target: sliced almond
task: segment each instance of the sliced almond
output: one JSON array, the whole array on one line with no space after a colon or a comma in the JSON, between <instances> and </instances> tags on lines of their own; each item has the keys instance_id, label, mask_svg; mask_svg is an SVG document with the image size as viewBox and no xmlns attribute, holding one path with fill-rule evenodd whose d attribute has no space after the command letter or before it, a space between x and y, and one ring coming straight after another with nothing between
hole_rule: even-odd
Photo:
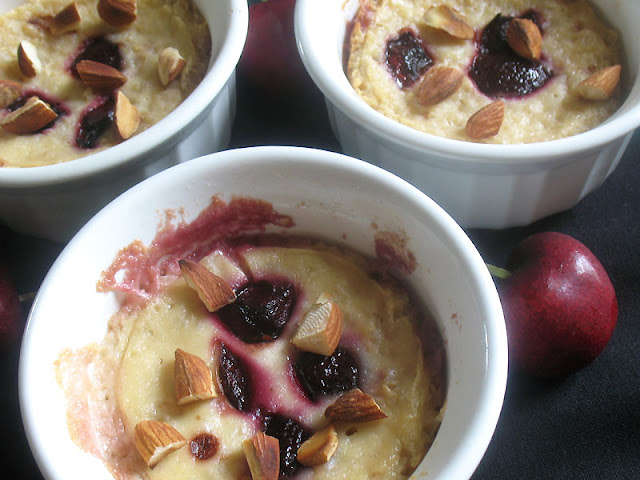
<instances>
[{"instance_id":1,"label":"sliced almond","mask_svg":"<svg viewBox=\"0 0 640 480\"><path fill-rule=\"evenodd\" d=\"M175 80L175 79L183 69L186 63L186 61L181 55L178 50L172 47L168 47L161 52L158 58L157 68L161 84L165 87Z\"/></svg>"},{"instance_id":2,"label":"sliced almond","mask_svg":"<svg viewBox=\"0 0 640 480\"><path fill-rule=\"evenodd\" d=\"M48 24L48 29L51 34L56 35L60 35L77 29L81 22L80 14L76 3L72 2L54 16L53 16Z\"/></svg>"},{"instance_id":3,"label":"sliced almond","mask_svg":"<svg viewBox=\"0 0 640 480\"><path fill-rule=\"evenodd\" d=\"M336 401L327 407L325 411L325 416L333 421L348 422L366 422L386 418L387 415L383 412L372 397L356 388L338 397Z\"/></svg>"},{"instance_id":4,"label":"sliced almond","mask_svg":"<svg viewBox=\"0 0 640 480\"><path fill-rule=\"evenodd\" d=\"M151 421L145 420L136 424L134 431L134 439L136 448L144 460L150 468L154 468L160 461L172 452L186 445L187 441L184 436L173 427L166 423L158 421Z\"/></svg>"},{"instance_id":5,"label":"sliced almond","mask_svg":"<svg viewBox=\"0 0 640 480\"><path fill-rule=\"evenodd\" d=\"M420 84L417 93L419 102L423 105L427 106L439 103L457 91L462 84L464 75L458 70L450 67L442 66L437 66L428 70Z\"/></svg>"},{"instance_id":6,"label":"sliced almond","mask_svg":"<svg viewBox=\"0 0 640 480\"><path fill-rule=\"evenodd\" d=\"M605 100L611 97L620 81L621 65L614 65L602 69L594 73L577 85L576 89L576 93L582 97L589 100Z\"/></svg>"},{"instance_id":7,"label":"sliced almond","mask_svg":"<svg viewBox=\"0 0 640 480\"><path fill-rule=\"evenodd\" d=\"M539 60L542 48L542 35L536 23L528 19L520 18L515 18L510 21L506 34L508 44L515 53L521 57L531 60Z\"/></svg>"},{"instance_id":8,"label":"sliced almond","mask_svg":"<svg viewBox=\"0 0 640 480\"><path fill-rule=\"evenodd\" d=\"M82 60L76 64L76 69L83 83L96 92L109 92L117 89L126 83L127 77L115 68L102 63L90 60Z\"/></svg>"},{"instance_id":9,"label":"sliced almond","mask_svg":"<svg viewBox=\"0 0 640 480\"><path fill-rule=\"evenodd\" d=\"M4 80L0 79L0 108L4 108L8 106L12 103L19 98L22 92L22 87L19 83L8 80Z\"/></svg>"},{"instance_id":10,"label":"sliced almond","mask_svg":"<svg viewBox=\"0 0 640 480\"><path fill-rule=\"evenodd\" d=\"M114 117L116 129L121 138L125 140L131 137L139 128L141 120L140 114L138 110L121 91L118 91L116 95L115 106L115 113Z\"/></svg>"},{"instance_id":11,"label":"sliced almond","mask_svg":"<svg viewBox=\"0 0 640 480\"><path fill-rule=\"evenodd\" d=\"M195 290L206 307L210 312L214 312L222 307L235 301L236 296L230 285L222 278L216 275L201 264L184 260L179 260L179 265L188 286Z\"/></svg>"},{"instance_id":12,"label":"sliced almond","mask_svg":"<svg viewBox=\"0 0 640 480\"><path fill-rule=\"evenodd\" d=\"M253 480L279 480L280 461L279 442L277 438L269 436L260 431L250 439L243 441L243 448L251 474Z\"/></svg>"},{"instance_id":13,"label":"sliced almond","mask_svg":"<svg viewBox=\"0 0 640 480\"><path fill-rule=\"evenodd\" d=\"M197 401L215 398L217 394L214 386L213 375L212 371L204 360L197 356L178 348L175 352L174 374L176 399L178 405L183 405Z\"/></svg>"},{"instance_id":14,"label":"sliced almond","mask_svg":"<svg viewBox=\"0 0 640 480\"><path fill-rule=\"evenodd\" d=\"M472 39L474 36L474 30L467 22L465 18L456 10L444 4L430 7L425 14L424 21L430 27L445 31L451 36L462 39Z\"/></svg>"},{"instance_id":15,"label":"sliced almond","mask_svg":"<svg viewBox=\"0 0 640 480\"><path fill-rule=\"evenodd\" d=\"M342 312L338 305L332 300L328 294L322 293L319 297L304 315L292 340L292 343L302 350L311 352L326 356L332 355L339 341L342 334L343 324L343 317Z\"/></svg>"},{"instance_id":16,"label":"sliced almond","mask_svg":"<svg viewBox=\"0 0 640 480\"><path fill-rule=\"evenodd\" d=\"M41 62L38 56L37 51L34 45L27 41L22 41L19 45L17 52L18 65L23 75L29 78L35 77L42 67Z\"/></svg>"},{"instance_id":17,"label":"sliced almond","mask_svg":"<svg viewBox=\"0 0 640 480\"><path fill-rule=\"evenodd\" d=\"M134 22L137 18L137 4L136 0L99 0L97 8L99 14L103 21L112 26L117 27L124 27Z\"/></svg>"},{"instance_id":18,"label":"sliced almond","mask_svg":"<svg viewBox=\"0 0 640 480\"><path fill-rule=\"evenodd\" d=\"M31 96L23 106L5 116L0 124L4 130L19 135L33 133L42 129L54 121L58 116L54 110L46 103L36 96Z\"/></svg>"},{"instance_id":19,"label":"sliced almond","mask_svg":"<svg viewBox=\"0 0 640 480\"><path fill-rule=\"evenodd\" d=\"M297 460L303 465L311 467L321 465L327 463L333 455L338 447L338 436L334 426L331 424L317 432L304 442L300 446L297 453Z\"/></svg>"},{"instance_id":20,"label":"sliced almond","mask_svg":"<svg viewBox=\"0 0 640 480\"><path fill-rule=\"evenodd\" d=\"M468 137L472 139L485 139L497 135L499 132L504 119L504 103L501 99L485 106L472 115L468 120L466 126L466 132Z\"/></svg>"}]
</instances>

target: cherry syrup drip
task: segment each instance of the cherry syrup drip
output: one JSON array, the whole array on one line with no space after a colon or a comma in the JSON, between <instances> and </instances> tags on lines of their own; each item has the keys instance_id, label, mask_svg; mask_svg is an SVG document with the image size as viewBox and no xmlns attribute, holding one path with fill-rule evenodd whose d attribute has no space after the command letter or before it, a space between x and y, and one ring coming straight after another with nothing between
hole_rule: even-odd
<instances>
[{"instance_id":1,"label":"cherry syrup drip","mask_svg":"<svg viewBox=\"0 0 640 480\"><path fill-rule=\"evenodd\" d=\"M493 98L516 98L525 96L543 87L554 75L553 69L538 60L530 60L520 57L509 47L506 37L506 32L512 17L498 14L481 32L477 45L477 52L469 69L469 74L479 90L486 95ZM529 11L519 17L531 20L537 25L542 33L542 17L534 11Z\"/></svg>"},{"instance_id":2,"label":"cherry syrup drip","mask_svg":"<svg viewBox=\"0 0 640 480\"><path fill-rule=\"evenodd\" d=\"M290 316L295 303L295 290L293 285L284 281L274 282L261 280L247 285L239 291L235 302L222 308L217 312L221 321L239 338L246 343L260 343L274 340L279 337Z\"/></svg>"},{"instance_id":3,"label":"cherry syrup drip","mask_svg":"<svg viewBox=\"0 0 640 480\"><path fill-rule=\"evenodd\" d=\"M81 113L76 133L75 142L76 146L83 149L90 149L96 147L100 138L111 126L113 122L115 109L115 100L113 95L99 97Z\"/></svg>"},{"instance_id":4,"label":"cherry syrup drip","mask_svg":"<svg viewBox=\"0 0 640 480\"><path fill-rule=\"evenodd\" d=\"M49 105L49 106L58 116L58 117L41 129L33 133L40 133L50 128L62 117L69 114L70 110L60 101L41 92L34 90L27 90L22 93L22 95L6 107L8 111L12 112L23 106L31 97L36 96Z\"/></svg>"},{"instance_id":5,"label":"cherry syrup drip","mask_svg":"<svg viewBox=\"0 0 640 480\"><path fill-rule=\"evenodd\" d=\"M81 45L78 54L70 61L69 69L72 75L79 79L76 67L77 63L84 60L90 60L105 64L122 72L123 65L123 61L119 46L103 36L87 38Z\"/></svg>"},{"instance_id":6,"label":"cherry syrup drip","mask_svg":"<svg viewBox=\"0 0 640 480\"><path fill-rule=\"evenodd\" d=\"M315 401L319 396L337 394L352 389L358 385L358 373L359 369L357 361L354 355L346 349L338 347L331 356L324 356L308 352L301 352L294 364L294 372L305 393L310 399Z\"/></svg>"},{"instance_id":7,"label":"cherry syrup drip","mask_svg":"<svg viewBox=\"0 0 640 480\"><path fill-rule=\"evenodd\" d=\"M301 444L310 437L310 433L305 430L299 423L292 419L277 413L265 415L264 420L264 433L279 440L280 458L280 478L291 477L303 466L297 461L297 452Z\"/></svg>"},{"instance_id":8,"label":"cherry syrup drip","mask_svg":"<svg viewBox=\"0 0 640 480\"><path fill-rule=\"evenodd\" d=\"M433 63L433 59L427 52L422 41L412 29L402 29L397 37L392 38L387 41L385 57L388 70L391 74L400 88L406 88L412 85L430 68Z\"/></svg>"}]
</instances>

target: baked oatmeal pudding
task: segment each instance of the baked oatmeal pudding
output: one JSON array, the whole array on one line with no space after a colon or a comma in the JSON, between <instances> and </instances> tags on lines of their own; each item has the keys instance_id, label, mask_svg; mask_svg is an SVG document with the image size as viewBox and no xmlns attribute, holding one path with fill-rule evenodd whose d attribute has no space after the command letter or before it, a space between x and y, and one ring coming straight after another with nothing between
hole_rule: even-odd
<instances>
[{"instance_id":1,"label":"baked oatmeal pudding","mask_svg":"<svg viewBox=\"0 0 640 480\"><path fill-rule=\"evenodd\" d=\"M7 167L32 167L61 163L104 150L148 129L173 111L194 89L205 75L211 58L211 36L206 21L191 0L29 0L0 17L0 165Z\"/></svg>"},{"instance_id":2,"label":"baked oatmeal pudding","mask_svg":"<svg viewBox=\"0 0 640 480\"><path fill-rule=\"evenodd\" d=\"M403 478L410 476L425 455L439 427L444 403L446 361L442 339L433 320L417 305L409 291L390 272L384 261L368 258L347 249L308 238L242 233L268 224L289 225L293 219L277 214L267 203L250 199L234 199L228 204L218 200L193 223L161 231L148 247L137 241L123 249L98 284L101 289L119 291L125 300L122 309L110 320L108 333L101 343L63 352L58 363L59 381L68 397L68 417L71 436L82 448L101 458L116 478L191 479L312 478L316 479Z\"/></svg>"},{"instance_id":3,"label":"baked oatmeal pudding","mask_svg":"<svg viewBox=\"0 0 640 480\"><path fill-rule=\"evenodd\" d=\"M372 107L392 119L427 133L458 140L510 144L538 142L567 137L589 130L607 120L622 104L624 90L620 83L624 53L618 33L603 21L604 16L585 0L362 0L348 40L347 75L354 89Z\"/></svg>"}]
</instances>

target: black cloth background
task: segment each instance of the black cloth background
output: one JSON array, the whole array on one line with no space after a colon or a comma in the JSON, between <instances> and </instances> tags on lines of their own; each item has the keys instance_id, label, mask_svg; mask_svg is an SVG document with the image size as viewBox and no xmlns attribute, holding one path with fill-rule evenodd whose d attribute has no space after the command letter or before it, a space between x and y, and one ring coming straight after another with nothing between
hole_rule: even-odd
<instances>
[{"instance_id":1,"label":"black cloth background","mask_svg":"<svg viewBox=\"0 0 640 480\"><path fill-rule=\"evenodd\" d=\"M538 381L510 372L503 409L492 442L472 479L546 479L619 480L640 478L640 174L638 166L640 151L640 133L636 133L618 167L602 186L569 211L554 215L529 226L502 230L467 230L486 262L503 266L510 249L520 240L534 232L557 231L572 235L587 245L601 261L610 276L616 290L619 304L618 324L609 345L596 361L581 371L561 381ZM329 127L324 103L318 91L306 89L274 97L258 89L238 72L238 108L230 147L272 144L305 146L341 151ZM18 405L17 372L19 349L17 345L12 351L0 353L0 429L4 446L0 450L0 477L8 479L41 479L23 432ZM21 293L36 291L63 245L17 234L6 228L0 228L0 260L7 264Z\"/></svg>"}]
</instances>

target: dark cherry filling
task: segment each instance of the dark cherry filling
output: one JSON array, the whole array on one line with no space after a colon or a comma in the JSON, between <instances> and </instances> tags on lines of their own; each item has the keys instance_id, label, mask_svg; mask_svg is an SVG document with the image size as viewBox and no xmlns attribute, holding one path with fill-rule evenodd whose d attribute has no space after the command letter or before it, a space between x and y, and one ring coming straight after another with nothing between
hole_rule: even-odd
<instances>
[{"instance_id":1,"label":"dark cherry filling","mask_svg":"<svg viewBox=\"0 0 640 480\"><path fill-rule=\"evenodd\" d=\"M294 364L294 370L297 378L302 386L305 393L310 399L315 400L321 395L331 395L350 390L358 385L358 365L355 357L351 352L339 346L330 357L308 352L301 352Z\"/></svg>"},{"instance_id":2,"label":"dark cherry filling","mask_svg":"<svg viewBox=\"0 0 640 480\"><path fill-rule=\"evenodd\" d=\"M274 340L280 335L290 316L295 303L295 290L293 285L285 281L275 282L261 280L244 286L237 294L237 298L235 302L220 309L218 313L220 319L238 338L247 343L259 343Z\"/></svg>"},{"instance_id":3,"label":"dark cherry filling","mask_svg":"<svg viewBox=\"0 0 640 480\"><path fill-rule=\"evenodd\" d=\"M71 74L78 78L76 64L83 60L90 60L105 64L120 71L123 69L123 61L119 46L103 36L87 38L80 47L79 51L76 56L72 58L69 67Z\"/></svg>"},{"instance_id":4,"label":"dark cherry filling","mask_svg":"<svg viewBox=\"0 0 640 480\"><path fill-rule=\"evenodd\" d=\"M217 437L209 433L205 432L197 435L190 440L189 446L192 456L197 460L206 460L212 457L217 453L219 446L219 441Z\"/></svg>"},{"instance_id":5,"label":"dark cherry filling","mask_svg":"<svg viewBox=\"0 0 640 480\"><path fill-rule=\"evenodd\" d=\"M302 465L297 460L297 452L301 444L310 437L310 433L305 430L299 423L292 419L279 414L275 413L264 416L264 433L279 440L280 456L280 477L292 477Z\"/></svg>"},{"instance_id":6,"label":"dark cherry filling","mask_svg":"<svg viewBox=\"0 0 640 480\"><path fill-rule=\"evenodd\" d=\"M478 41L477 52L469 69L469 74L479 90L489 97L496 98L500 97L515 98L527 95L541 88L553 77L554 73L551 68L540 61L534 61L522 58L513 52L506 41L506 31L510 22L513 17L498 14L483 30ZM519 18L527 18L535 22L542 32L542 20L540 15L533 11L528 11Z\"/></svg>"},{"instance_id":7,"label":"dark cherry filling","mask_svg":"<svg viewBox=\"0 0 640 480\"><path fill-rule=\"evenodd\" d=\"M218 368L218 374L224 395L228 402L236 409L240 411L249 411L253 406L253 392L252 387L249 381L249 371L247 366L242 359L235 355L223 344L221 344L219 367Z\"/></svg>"},{"instance_id":8,"label":"dark cherry filling","mask_svg":"<svg viewBox=\"0 0 640 480\"><path fill-rule=\"evenodd\" d=\"M110 128L113 122L115 106L115 100L112 95L97 97L96 101L89 105L80 116L75 139L75 143L78 148L89 149L96 147L100 137L106 130Z\"/></svg>"},{"instance_id":9,"label":"dark cherry filling","mask_svg":"<svg viewBox=\"0 0 640 480\"><path fill-rule=\"evenodd\" d=\"M404 29L398 33L397 37L392 38L387 41L385 58L388 69L400 88L405 88L414 84L430 67L433 63L433 60L427 52L421 39L410 29Z\"/></svg>"},{"instance_id":10,"label":"dark cherry filling","mask_svg":"<svg viewBox=\"0 0 640 480\"><path fill-rule=\"evenodd\" d=\"M41 92L34 90L27 90L22 93L22 95L6 107L8 111L12 112L23 106L31 97L36 96L49 105L50 107L58 116L55 120L41 129L33 133L40 133L50 128L62 117L69 114L69 109L60 101Z\"/></svg>"}]
</instances>

